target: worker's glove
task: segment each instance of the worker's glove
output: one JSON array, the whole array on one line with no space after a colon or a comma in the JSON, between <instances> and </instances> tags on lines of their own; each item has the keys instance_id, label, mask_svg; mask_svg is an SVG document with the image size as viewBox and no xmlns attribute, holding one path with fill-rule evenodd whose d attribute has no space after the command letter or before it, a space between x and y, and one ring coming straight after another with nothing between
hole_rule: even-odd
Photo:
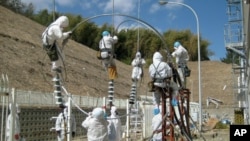
<instances>
[{"instance_id":1,"label":"worker's glove","mask_svg":"<svg viewBox=\"0 0 250 141\"><path fill-rule=\"evenodd\" d=\"M72 132L72 137L75 137L75 132Z\"/></svg>"},{"instance_id":2,"label":"worker's glove","mask_svg":"<svg viewBox=\"0 0 250 141\"><path fill-rule=\"evenodd\" d=\"M117 36L113 36L113 37L114 40L118 40L118 37Z\"/></svg>"},{"instance_id":3,"label":"worker's glove","mask_svg":"<svg viewBox=\"0 0 250 141\"><path fill-rule=\"evenodd\" d=\"M19 140L19 134L15 134L15 136L14 134L15 140Z\"/></svg>"},{"instance_id":4,"label":"worker's glove","mask_svg":"<svg viewBox=\"0 0 250 141\"><path fill-rule=\"evenodd\" d=\"M70 31L66 32L66 33L68 37L72 35L72 31Z\"/></svg>"}]
</instances>

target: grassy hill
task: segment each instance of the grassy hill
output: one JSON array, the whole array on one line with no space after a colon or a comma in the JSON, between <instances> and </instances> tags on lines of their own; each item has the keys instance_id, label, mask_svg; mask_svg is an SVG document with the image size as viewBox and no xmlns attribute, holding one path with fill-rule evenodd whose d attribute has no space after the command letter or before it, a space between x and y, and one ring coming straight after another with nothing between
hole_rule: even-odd
<instances>
[{"instance_id":1,"label":"grassy hill","mask_svg":"<svg viewBox=\"0 0 250 141\"><path fill-rule=\"evenodd\" d=\"M1 6L0 7L0 53L1 51L0 60L0 72L8 75L12 87L18 89L36 91L53 92L53 86L52 79L53 75L50 69L50 62L45 52L42 48L41 35L45 27L25 17L15 13ZM102 66L100 61L96 59L96 52L86 46L70 40L64 49L66 61L65 60L66 72L65 81L64 85L70 93L78 95L102 96L106 96L108 95L107 91L108 83L107 75ZM209 96L220 99L227 104L233 102L233 96L231 87L232 83L231 65L226 64L214 61L201 62L202 94L202 98L205 105L205 99ZM128 98L129 96L131 83L131 76L132 66L124 64L116 60L119 77L115 81L115 98ZM188 79L187 86L192 93L191 97L192 101L198 101L198 73L197 62L189 62L189 68L192 70L191 75ZM152 94L147 92L147 82L149 81L149 77L147 74L148 70L145 67L145 76L139 88L139 95L150 95ZM227 85L227 89L223 90L224 85Z\"/></svg>"}]
</instances>

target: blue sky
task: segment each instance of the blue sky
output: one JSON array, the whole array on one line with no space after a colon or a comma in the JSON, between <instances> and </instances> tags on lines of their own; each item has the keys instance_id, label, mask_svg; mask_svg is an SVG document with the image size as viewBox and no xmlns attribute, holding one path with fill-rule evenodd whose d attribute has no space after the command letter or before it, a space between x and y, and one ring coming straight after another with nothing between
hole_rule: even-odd
<instances>
[{"instance_id":1,"label":"blue sky","mask_svg":"<svg viewBox=\"0 0 250 141\"><path fill-rule=\"evenodd\" d=\"M184 6L176 4L159 5L158 0L55 0L56 6L56 11L60 13L70 13L80 15L85 18L108 13L109 15L114 10L114 14L115 13L119 13L135 17L136 18L138 17L145 22L149 24L160 32L166 31L169 29L177 30L181 30L190 29L195 35L197 32L197 27L196 20L195 16L191 10ZM178 2L183 3L191 7L196 13L198 17L199 23L200 36L211 43L209 49L215 53L215 55L209 58L212 60L218 60L226 56L226 51L224 43L224 25L228 23L228 17L226 13L227 5L227 0L168 0L174 2ZM53 0L21 0L25 3L29 3L32 2L37 10L44 9L53 10ZM106 23L113 24L112 20L112 16L102 16L98 18L95 18L91 21L97 24ZM120 28L131 28L137 26L137 24L134 20L134 22L127 22L118 27ZM126 19L122 16L114 16L114 25L117 26ZM113 1L114 3L114 8L113 10Z\"/></svg>"}]
</instances>

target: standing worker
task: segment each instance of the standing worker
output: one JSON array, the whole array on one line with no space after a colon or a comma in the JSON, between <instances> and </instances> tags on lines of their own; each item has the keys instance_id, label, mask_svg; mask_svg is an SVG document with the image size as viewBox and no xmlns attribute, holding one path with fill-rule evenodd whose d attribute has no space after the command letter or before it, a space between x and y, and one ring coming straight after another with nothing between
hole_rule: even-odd
<instances>
[{"instance_id":1,"label":"standing worker","mask_svg":"<svg viewBox=\"0 0 250 141\"><path fill-rule=\"evenodd\" d=\"M179 89L176 83L172 81L171 80L172 75L173 77L172 69L168 64L162 60L163 58L160 52L155 52L153 56L153 62L149 67L149 74L153 82L153 84L155 88L155 90L153 90L153 101L155 106L154 111L154 113L157 113L159 110L159 106L161 101L162 91L163 88L167 88L167 83L169 83L169 88L170 86L173 90L172 94L172 98L171 102L172 106L177 106L178 102L178 93Z\"/></svg>"},{"instance_id":2,"label":"standing worker","mask_svg":"<svg viewBox=\"0 0 250 141\"><path fill-rule=\"evenodd\" d=\"M111 115L108 121L109 121L108 129L109 133L109 141L120 141L122 140L121 135L122 137L122 127L121 123L120 118L118 115L117 108L114 106L112 106L111 109Z\"/></svg>"},{"instance_id":3,"label":"standing worker","mask_svg":"<svg viewBox=\"0 0 250 141\"><path fill-rule=\"evenodd\" d=\"M131 78L132 76L132 81L135 82L139 81L143 76L143 65L146 63L144 59L142 58L141 57L141 53L139 52L137 52L136 55L131 64L133 67L132 74Z\"/></svg>"},{"instance_id":4,"label":"standing worker","mask_svg":"<svg viewBox=\"0 0 250 141\"><path fill-rule=\"evenodd\" d=\"M159 111L159 108L161 96L162 92L161 89L166 88L167 84L167 80L171 78L172 76L172 70L170 66L165 62L164 63L163 58L160 52L155 52L153 56L153 62L149 67L149 74L152 80L153 80L153 84L156 88L153 93L153 99L155 107L154 110L155 112Z\"/></svg>"},{"instance_id":5,"label":"standing worker","mask_svg":"<svg viewBox=\"0 0 250 141\"><path fill-rule=\"evenodd\" d=\"M187 71L189 70L187 66L187 63L189 59L189 56L187 50L180 44L181 43L177 41L174 43L174 47L175 51L172 54L173 58L174 56L176 60L176 65L178 65L178 69L177 70L181 80L182 82L182 84L184 87L185 83L184 77L188 77L190 75Z\"/></svg>"},{"instance_id":6,"label":"standing worker","mask_svg":"<svg viewBox=\"0 0 250 141\"><path fill-rule=\"evenodd\" d=\"M66 135L67 131L68 115L68 103L66 103L65 103L63 108L62 106L62 111L58 116L56 120L56 124L55 126L57 134L57 137L58 141L65 141L63 140L67 139L67 133ZM71 114L70 122L71 124L71 131L72 137L75 137L76 129L76 123L75 118L73 114Z\"/></svg>"},{"instance_id":7,"label":"standing worker","mask_svg":"<svg viewBox=\"0 0 250 141\"><path fill-rule=\"evenodd\" d=\"M65 32L63 32L64 28L68 27L69 23L68 17L64 16L60 16L57 20L50 24L45 30L42 35L42 39L43 47L47 53L52 63L52 71L55 71L60 73L62 70L63 65L62 64L64 60L64 55L62 51L59 47L57 41L57 40L62 39L64 40L65 39L69 38L72 33L71 31Z\"/></svg>"},{"instance_id":8,"label":"standing worker","mask_svg":"<svg viewBox=\"0 0 250 141\"><path fill-rule=\"evenodd\" d=\"M82 123L82 127L86 128L87 130L87 135L88 141L108 141L108 122L105 118L104 112L102 108L95 108L89 115Z\"/></svg>"},{"instance_id":9,"label":"standing worker","mask_svg":"<svg viewBox=\"0 0 250 141\"><path fill-rule=\"evenodd\" d=\"M13 121L15 125L13 130L14 134L13 141L19 141L21 139L20 132L20 126L19 115L21 111L19 106L20 105L16 104L16 114L14 116L14 121ZM10 138L11 134L10 136L11 124L11 114L13 111L11 110L12 104L9 104L9 107L10 113L7 118L6 129L6 141L11 141Z\"/></svg>"}]
</instances>

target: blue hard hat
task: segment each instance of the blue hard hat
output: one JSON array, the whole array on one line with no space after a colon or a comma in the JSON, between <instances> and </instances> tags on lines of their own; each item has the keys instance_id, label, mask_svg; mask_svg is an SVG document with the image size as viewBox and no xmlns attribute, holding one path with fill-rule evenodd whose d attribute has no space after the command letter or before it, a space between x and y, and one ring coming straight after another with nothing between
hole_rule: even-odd
<instances>
[{"instance_id":1,"label":"blue hard hat","mask_svg":"<svg viewBox=\"0 0 250 141\"><path fill-rule=\"evenodd\" d=\"M176 47L180 46L180 42L176 41L174 44L174 47Z\"/></svg>"},{"instance_id":2,"label":"blue hard hat","mask_svg":"<svg viewBox=\"0 0 250 141\"><path fill-rule=\"evenodd\" d=\"M108 36L110 33L107 31L103 31L102 34L102 36Z\"/></svg>"}]
</instances>

